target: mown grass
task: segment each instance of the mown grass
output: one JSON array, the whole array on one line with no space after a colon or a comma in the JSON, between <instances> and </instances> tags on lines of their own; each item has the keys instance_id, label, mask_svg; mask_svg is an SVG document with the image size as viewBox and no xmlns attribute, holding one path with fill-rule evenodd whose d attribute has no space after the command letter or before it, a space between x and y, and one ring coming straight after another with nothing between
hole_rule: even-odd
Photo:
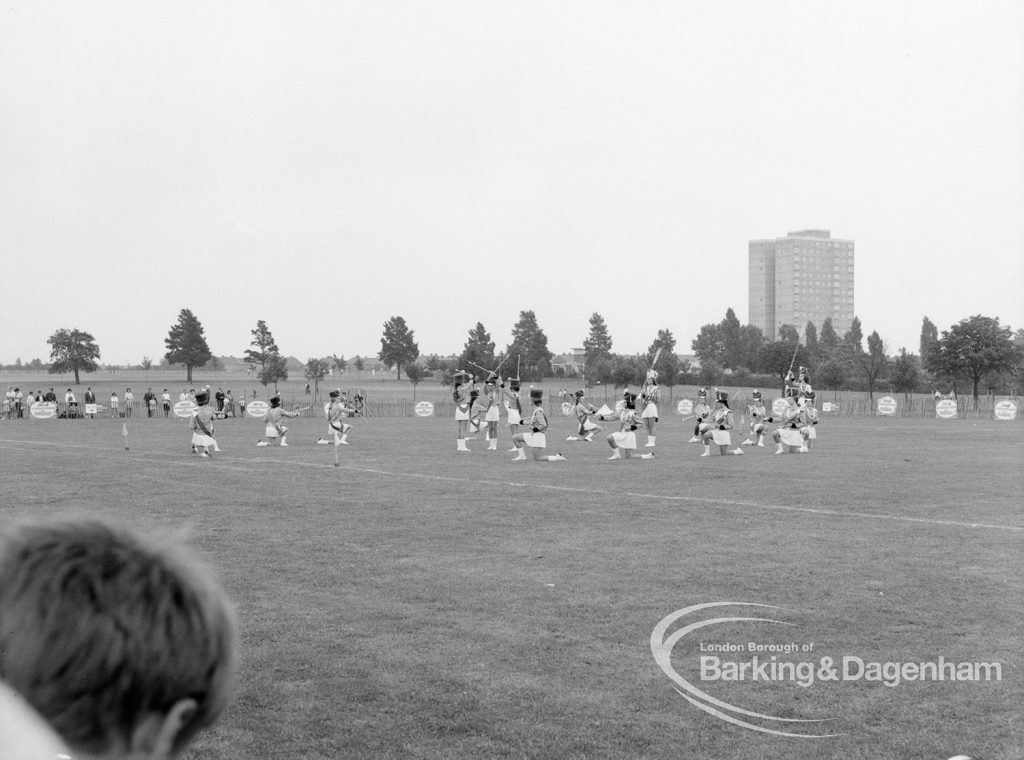
<instances>
[{"instance_id":1,"label":"mown grass","mask_svg":"<svg viewBox=\"0 0 1024 760\"><path fill-rule=\"evenodd\" d=\"M507 429L502 425L499 450L456 454L451 419L359 419L336 469L331 447L314 446L321 422L294 420L288 448L254 448L263 426L253 420L227 420L217 426L223 453L208 461L192 457L181 420L129 421L129 451L124 451L120 420L24 421L0 424L4 520L23 514L99 513L145 528L189 525L194 542L217 567L239 610L243 631L242 665L235 696L222 721L190 750L190 758L666 758L945 758L961 752L984 758L1024 757L1021 615L1024 610L1021 432L1016 423L856 418L826 420L812 455L772 456L770 446L739 457L699 457L687 424L663 420L655 461L608 461L605 444L557 443L568 463L509 462ZM694 677L698 641L813 641L819 653L886 661L983 660L1003 663L999 683L814 684L697 683L700 688L737 705L784 717L825 718L840 738L812 740L767 736L727 724L686 704L651 657L649 635L660 619L681 607L713 600L777 604L792 630L747 624L721 627L676 649L677 670ZM569 432L570 422L558 417L552 442Z\"/></svg>"}]
</instances>

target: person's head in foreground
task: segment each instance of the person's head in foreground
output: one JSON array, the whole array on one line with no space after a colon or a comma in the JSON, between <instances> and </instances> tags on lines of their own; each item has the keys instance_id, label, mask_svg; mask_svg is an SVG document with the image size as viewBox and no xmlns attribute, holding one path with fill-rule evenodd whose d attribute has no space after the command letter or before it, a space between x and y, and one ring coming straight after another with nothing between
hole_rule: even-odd
<instances>
[{"instance_id":1,"label":"person's head in foreground","mask_svg":"<svg viewBox=\"0 0 1024 760\"><path fill-rule=\"evenodd\" d=\"M18 525L0 534L0 679L41 715L67 745L73 758L163 759L177 756L200 730L213 724L223 710L229 695L237 650L235 618L230 603L208 568L178 540L148 538L95 518Z\"/></svg>"}]
</instances>

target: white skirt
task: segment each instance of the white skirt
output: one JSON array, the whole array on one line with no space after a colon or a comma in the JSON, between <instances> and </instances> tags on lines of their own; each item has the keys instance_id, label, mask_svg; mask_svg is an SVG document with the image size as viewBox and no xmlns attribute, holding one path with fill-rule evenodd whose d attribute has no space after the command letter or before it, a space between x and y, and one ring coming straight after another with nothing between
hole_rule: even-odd
<instances>
[{"instance_id":1,"label":"white skirt","mask_svg":"<svg viewBox=\"0 0 1024 760\"><path fill-rule=\"evenodd\" d=\"M641 419L653 418L657 418L659 416L657 407L655 403L648 403L645 407L641 415Z\"/></svg>"},{"instance_id":2,"label":"white skirt","mask_svg":"<svg viewBox=\"0 0 1024 760\"><path fill-rule=\"evenodd\" d=\"M731 435L729 430L717 430L712 431L712 439L715 445L731 445Z\"/></svg>"},{"instance_id":3,"label":"white skirt","mask_svg":"<svg viewBox=\"0 0 1024 760\"><path fill-rule=\"evenodd\" d=\"M783 428L779 431L781 432L780 437L782 443L787 446L795 446L799 447L803 445L803 440L799 429Z\"/></svg>"},{"instance_id":4,"label":"white skirt","mask_svg":"<svg viewBox=\"0 0 1024 760\"><path fill-rule=\"evenodd\" d=\"M628 449L636 449L637 447L636 435L634 431L620 431L612 434L613 440L619 448Z\"/></svg>"},{"instance_id":5,"label":"white skirt","mask_svg":"<svg viewBox=\"0 0 1024 760\"><path fill-rule=\"evenodd\" d=\"M808 439L812 440L816 439L816 428L812 426L808 426L801 429L802 434Z\"/></svg>"},{"instance_id":6,"label":"white skirt","mask_svg":"<svg viewBox=\"0 0 1024 760\"><path fill-rule=\"evenodd\" d=\"M581 427L584 432L588 432L596 429L599 427L588 419L582 423Z\"/></svg>"},{"instance_id":7,"label":"white skirt","mask_svg":"<svg viewBox=\"0 0 1024 760\"><path fill-rule=\"evenodd\" d=\"M499 410L496 405L492 405L492 406L488 408L485 417L485 421L490 422L498 422L500 419Z\"/></svg>"},{"instance_id":8,"label":"white skirt","mask_svg":"<svg viewBox=\"0 0 1024 760\"><path fill-rule=\"evenodd\" d=\"M528 432L523 434L525 444L533 448L546 448L546 434L541 432L538 433Z\"/></svg>"},{"instance_id":9,"label":"white skirt","mask_svg":"<svg viewBox=\"0 0 1024 760\"><path fill-rule=\"evenodd\" d=\"M192 446L201 446L205 447L210 446L214 446L216 443L215 439L199 432L194 432L192 438Z\"/></svg>"},{"instance_id":10,"label":"white skirt","mask_svg":"<svg viewBox=\"0 0 1024 760\"><path fill-rule=\"evenodd\" d=\"M470 419L469 410L468 406L464 409L456 405L455 412L455 420L460 421L467 421Z\"/></svg>"},{"instance_id":11,"label":"white skirt","mask_svg":"<svg viewBox=\"0 0 1024 760\"><path fill-rule=\"evenodd\" d=\"M520 412L513 408L507 408L507 420L508 424L512 425L513 424L517 425L522 423L522 418Z\"/></svg>"},{"instance_id":12,"label":"white skirt","mask_svg":"<svg viewBox=\"0 0 1024 760\"><path fill-rule=\"evenodd\" d=\"M278 436L277 428L272 424L267 424L265 428L265 437L270 438L277 438ZM287 431L287 427L282 427L282 434Z\"/></svg>"}]
</instances>

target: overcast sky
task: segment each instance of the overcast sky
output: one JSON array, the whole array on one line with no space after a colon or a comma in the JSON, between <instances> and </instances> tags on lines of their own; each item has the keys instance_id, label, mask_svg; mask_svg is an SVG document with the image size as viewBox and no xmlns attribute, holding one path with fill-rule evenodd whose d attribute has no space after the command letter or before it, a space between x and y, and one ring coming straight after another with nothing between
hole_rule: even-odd
<instances>
[{"instance_id":1,"label":"overcast sky","mask_svg":"<svg viewBox=\"0 0 1024 760\"><path fill-rule=\"evenodd\" d=\"M163 356L165 335L183 307L197 314L215 354L242 355L258 318L266 321L284 354L299 356L376 354L385 320L403 315L425 353L458 353L478 320L503 349L521 310L533 309L556 354L583 344L593 311L604 315L617 352L640 353L667 327L685 354L703 323L720 321L730 306L747 322L747 241L817 227L856 242L855 309L866 334L878 329L890 352L917 348L923 315L942 328L978 312L1024 328L1024 3L1014 0L839 2L311 2L14 2L0 9L0 363L49 357L46 338L59 327L86 329L98 339L104 363L125 364Z\"/></svg>"}]
</instances>

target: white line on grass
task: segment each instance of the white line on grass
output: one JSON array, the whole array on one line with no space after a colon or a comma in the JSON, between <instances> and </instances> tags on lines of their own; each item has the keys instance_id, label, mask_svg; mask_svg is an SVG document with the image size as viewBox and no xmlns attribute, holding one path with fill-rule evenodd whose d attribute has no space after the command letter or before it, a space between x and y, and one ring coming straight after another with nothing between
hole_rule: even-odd
<instances>
[{"instance_id":1,"label":"white line on grass","mask_svg":"<svg viewBox=\"0 0 1024 760\"><path fill-rule=\"evenodd\" d=\"M537 489L591 495L627 496L654 500L708 504L724 507L757 509L849 518L853 517L870 520L903 522L936 526L991 529L1012 532L1024 532L1024 526L1017 526L932 519L879 513L850 512L824 508L771 504L740 500L716 499L669 494L612 491L604 489L584 488L512 481L483 480L422 473L401 472L343 464L340 469L362 473L447 482L514 487L518 488L531 487ZM249 472L252 468L229 465L225 460L252 462L256 460L229 457L217 453L213 459L203 462L202 466ZM327 466L323 463L273 459L261 457L258 462L321 469ZM37 444L89 449L95 446L33 441L0 440L0 449L17 448L1 444ZM153 461L147 458L138 461Z\"/></svg>"}]
</instances>

